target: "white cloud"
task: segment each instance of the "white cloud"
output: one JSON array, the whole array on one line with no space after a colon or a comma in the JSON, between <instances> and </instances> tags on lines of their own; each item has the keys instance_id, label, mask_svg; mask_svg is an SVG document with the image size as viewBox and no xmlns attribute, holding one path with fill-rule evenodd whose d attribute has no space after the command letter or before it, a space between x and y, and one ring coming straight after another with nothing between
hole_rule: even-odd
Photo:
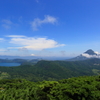
<instances>
[{"instance_id":1,"label":"white cloud","mask_svg":"<svg viewBox=\"0 0 100 100\"><path fill-rule=\"evenodd\" d=\"M82 56L89 58L100 58L100 55L90 55L86 53L83 53Z\"/></svg>"},{"instance_id":2,"label":"white cloud","mask_svg":"<svg viewBox=\"0 0 100 100\"><path fill-rule=\"evenodd\" d=\"M100 54L99 52L95 52L96 54Z\"/></svg>"},{"instance_id":3,"label":"white cloud","mask_svg":"<svg viewBox=\"0 0 100 100\"><path fill-rule=\"evenodd\" d=\"M34 19L35 20L31 23L33 30L38 30L38 27L42 25L43 24L49 23L54 24L57 22L57 19L54 17L48 15L47 14L43 20L42 20L38 18Z\"/></svg>"},{"instance_id":4,"label":"white cloud","mask_svg":"<svg viewBox=\"0 0 100 100\"><path fill-rule=\"evenodd\" d=\"M82 56L89 58L92 56L86 53L83 53Z\"/></svg>"},{"instance_id":5,"label":"white cloud","mask_svg":"<svg viewBox=\"0 0 100 100\"><path fill-rule=\"evenodd\" d=\"M12 37L10 41L10 43L15 44L19 47L16 48L20 49L25 48L29 50L41 50L49 48L53 48L63 46L65 46L65 44L59 44L54 40L45 38L41 38L27 37ZM11 48L15 48L17 47L13 47Z\"/></svg>"},{"instance_id":6,"label":"white cloud","mask_svg":"<svg viewBox=\"0 0 100 100\"><path fill-rule=\"evenodd\" d=\"M9 20L4 19L4 20L1 21L3 22L2 26L7 29L10 29L12 24L14 24Z\"/></svg>"}]
</instances>

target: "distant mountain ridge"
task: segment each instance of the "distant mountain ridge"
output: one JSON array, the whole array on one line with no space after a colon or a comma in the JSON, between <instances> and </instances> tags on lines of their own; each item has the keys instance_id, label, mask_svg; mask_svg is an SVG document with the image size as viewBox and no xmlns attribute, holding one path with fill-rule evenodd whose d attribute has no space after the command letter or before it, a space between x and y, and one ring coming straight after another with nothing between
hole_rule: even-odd
<instances>
[{"instance_id":1,"label":"distant mountain ridge","mask_svg":"<svg viewBox=\"0 0 100 100\"><path fill-rule=\"evenodd\" d=\"M69 60L69 61L73 61L84 60L94 58L99 58L100 60L100 53L96 52L95 52L91 49L88 50L82 54L81 54L78 56L74 58L70 59Z\"/></svg>"}]
</instances>

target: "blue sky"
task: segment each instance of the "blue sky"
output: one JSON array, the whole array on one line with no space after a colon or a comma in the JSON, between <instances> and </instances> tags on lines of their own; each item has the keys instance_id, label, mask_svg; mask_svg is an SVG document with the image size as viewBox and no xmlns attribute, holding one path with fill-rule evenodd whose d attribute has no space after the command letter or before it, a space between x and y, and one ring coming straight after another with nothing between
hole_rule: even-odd
<instances>
[{"instance_id":1,"label":"blue sky","mask_svg":"<svg viewBox=\"0 0 100 100\"><path fill-rule=\"evenodd\" d=\"M69 57L76 56L84 52L89 49L100 52L100 4L100 0L48 0L1 0L0 3L0 55L11 55L30 56L28 55L37 56L46 56Z\"/></svg>"}]
</instances>

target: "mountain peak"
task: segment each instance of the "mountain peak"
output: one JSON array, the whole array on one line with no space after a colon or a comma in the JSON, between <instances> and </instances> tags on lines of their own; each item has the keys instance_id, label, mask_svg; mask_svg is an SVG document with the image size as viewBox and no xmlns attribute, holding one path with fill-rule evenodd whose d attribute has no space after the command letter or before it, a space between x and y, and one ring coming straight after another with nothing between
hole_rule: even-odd
<instances>
[{"instance_id":1,"label":"mountain peak","mask_svg":"<svg viewBox=\"0 0 100 100\"><path fill-rule=\"evenodd\" d=\"M88 50L82 54L76 57L71 59L71 61L81 60L85 60L89 58L100 58L100 53L96 52L95 52L91 49Z\"/></svg>"},{"instance_id":2,"label":"mountain peak","mask_svg":"<svg viewBox=\"0 0 100 100\"><path fill-rule=\"evenodd\" d=\"M97 53L96 53L91 49L90 49L85 52L84 53L91 55L97 55Z\"/></svg>"}]
</instances>

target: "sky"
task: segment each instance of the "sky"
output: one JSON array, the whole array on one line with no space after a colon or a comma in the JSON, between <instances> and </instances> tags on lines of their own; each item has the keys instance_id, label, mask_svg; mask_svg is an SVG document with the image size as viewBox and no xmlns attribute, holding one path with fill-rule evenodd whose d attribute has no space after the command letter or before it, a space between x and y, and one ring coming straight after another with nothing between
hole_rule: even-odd
<instances>
[{"instance_id":1,"label":"sky","mask_svg":"<svg viewBox=\"0 0 100 100\"><path fill-rule=\"evenodd\" d=\"M100 52L100 0L48 0L0 0L0 55L22 56L34 56L63 57L73 57L78 55L84 52L89 49Z\"/></svg>"}]
</instances>

